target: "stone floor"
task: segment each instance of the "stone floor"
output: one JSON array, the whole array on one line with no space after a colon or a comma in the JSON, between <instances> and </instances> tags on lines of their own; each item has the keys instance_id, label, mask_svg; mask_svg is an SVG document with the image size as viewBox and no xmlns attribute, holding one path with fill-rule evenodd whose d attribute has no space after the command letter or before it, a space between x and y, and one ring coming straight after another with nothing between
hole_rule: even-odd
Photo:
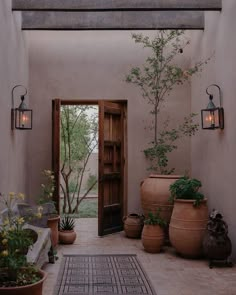
<instances>
[{"instance_id":1,"label":"stone floor","mask_svg":"<svg viewBox=\"0 0 236 295\"><path fill-rule=\"evenodd\" d=\"M136 254L152 283L157 295L236 295L236 267L230 268L225 268L221 267L209 269L207 261L203 260L196 260L184 259L177 256L172 248L166 248L161 254L149 254L144 251L140 240L129 239L125 237L124 232L118 233L103 237L97 237L97 219L79 219L76 226L77 236L75 244L66 246L59 245L58 250L58 256L59 258L55 264L47 264L44 268L48 275L47 279L44 285L43 295L52 295L54 286L60 266L60 261L63 254Z\"/></svg>"}]
</instances>

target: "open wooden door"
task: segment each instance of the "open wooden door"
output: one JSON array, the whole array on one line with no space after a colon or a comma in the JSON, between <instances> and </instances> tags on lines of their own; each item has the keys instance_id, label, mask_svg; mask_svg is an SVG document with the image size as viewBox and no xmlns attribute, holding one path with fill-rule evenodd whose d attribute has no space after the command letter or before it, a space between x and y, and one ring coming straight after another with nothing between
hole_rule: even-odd
<instances>
[{"instance_id":1,"label":"open wooden door","mask_svg":"<svg viewBox=\"0 0 236 295\"><path fill-rule=\"evenodd\" d=\"M60 199L59 201L60 195L60 113L61 101L60 99L56 99L52 101L52 171L54 172L55 180L55 187L54 196L53 196L56 208L59 214L60 214Z\"/></svg>"},{"instance_id":2,"label":"open wooden door","mask_svg":"<svg viewBox=\"0 0 236 295\"><path fill-rule=\"evenodd\" d=\"M123 224L122 219L125 213L125 195L126 190L125 185L126 185L125 178L125 141L126 137L125 108L127 106L122 103L116 103L105 101L99 101L99 189L98 222L98 233L100 236L123 230Z\"/></svg>"}]
</instances>

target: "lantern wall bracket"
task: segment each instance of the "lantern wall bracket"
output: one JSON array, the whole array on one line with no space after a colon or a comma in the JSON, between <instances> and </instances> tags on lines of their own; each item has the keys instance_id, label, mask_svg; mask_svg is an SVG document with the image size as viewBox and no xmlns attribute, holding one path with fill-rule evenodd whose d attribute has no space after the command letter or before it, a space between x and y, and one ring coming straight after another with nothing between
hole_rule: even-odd
<instances>
[{"instance_id":1,"label":"lantern wall bracket","mask_svg":"<svg viewBox=\"0 0 236 295\"><path fill-rule=\"evenodd\" d=\"M11 128L12 130L16 129L27 130L32 129L32 110L27 108L27 107L24 101L25 99L25 95L27 94L27 90L25 86L18 84L12 88L11 95L11 105L12 103L11 110ZM14 103L14 92L17 87L21 87L24 89L24 93L20 95L21 99L21 102L18 108L15 108Z\"/></svg>"}]
</instances>

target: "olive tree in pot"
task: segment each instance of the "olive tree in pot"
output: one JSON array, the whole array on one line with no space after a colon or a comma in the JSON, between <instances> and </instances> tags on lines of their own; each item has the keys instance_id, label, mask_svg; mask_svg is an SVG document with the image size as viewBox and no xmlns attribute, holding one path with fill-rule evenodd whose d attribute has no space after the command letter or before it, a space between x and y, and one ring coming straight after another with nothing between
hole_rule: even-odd
<instances>
[{"instance_id":1,"label":"olive tree in pot","mask_svg":"<svg viewBox=\"0 0 236 295\"><path fill-rule=\"evenodd\" d=\"M195 74L202 70L203 66L208 60L195 63L192 67L186 68L181 67L176 59L180 55L182 55L184 48L190 44L189 40L185 39L183 30L167 30L169 31L159 30L154 40L141 34L132 34L134 41L150 51L151 53L142 67L134 67L126 77L126 81L135 85L140 89L143 97L151 107L150 113L152 117L152 122L149 127L152 133L152 139L149 146L143 151L150 165L148 169L153 173L141 183L141 204L146 217L149 211L155 213L158 208L161 208L161 216L169 223L173 207L168 200L170 195L168 186L181 176L175 175L171 175L175 169L168 167L168 155L173 151L177 149L176 141L185 136L193 136L199 127L194 121L195 114L191 114L183 119L182 123L174 128L169 128L169 119L164 123L164 127L160 129L160 126L159 115L165 101L175 87L183 84L187 81Z\"/></svg>"},{"instance_id":2,"label":"olive tree in pot","mask_svg":"<svg viewBox=\"0 0 236 295\"><path fill-rule=\"evenodd\" d=\"M164 243L164 227L166 226L166 222L160 216L160 209L155 213L149 212L147 217L144 222L144 225L142 233L142 243L144 247L145 251L152 253L156 253L160 252L162 247Z\"/></svg>"},{"instance_id":3,"label":"olive tree in pot","mask_svg":"<svg viewBox=\"0 0 236 295\"><path fill-rule=\"evenodd\" d=\"M178 253L183 256L193 258L201 256L203 252L202 245L208 219L208 215L207 200L205 199L203 194L198 191L201 186L202 186L200 181L194 178L190 178L185 176L177 180L170 187L171 197L171 201L174 201L174 207L173 212L171 218L169 229L169 235L171 243Z\"/></svg>"},{"instance_id":4,"label":"olive tree in pot","mask_svg":"<svg viewBox=\"0 0 236 295\"><path fill-rule=\"evenodd\" d=\"M67 215L63 217L60 223L59 238L60 243L63 244L73 244L76 238L76 233L74 230L75 224L75 219Z\"/></svg>"}]
</instances>

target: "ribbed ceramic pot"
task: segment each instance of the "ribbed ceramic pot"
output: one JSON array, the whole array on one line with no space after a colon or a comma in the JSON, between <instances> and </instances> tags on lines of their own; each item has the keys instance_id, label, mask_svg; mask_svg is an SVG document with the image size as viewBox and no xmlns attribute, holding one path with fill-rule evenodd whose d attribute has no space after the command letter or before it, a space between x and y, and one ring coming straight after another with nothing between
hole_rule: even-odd
<instances>
[{"instance_id":1,"label":"ribbed ceramic pot","mask_svg":"<svg viewBox=\"0 0 236 295\"><path fill-rule=\"evenodd\" d=\"M143 228L142 235L142 243L144 248L146 252L153 253L159 253L164 243L164 230L158 225L147 225L145 224Z\"/></svg>"},{"instance_id":2,"label":"ribbed ceramic pot","mask_svg":"<svg viewBox=\"0 0 236 295\"><path fill-rule=\"evenodd\" d=\"M206 227L208 220L208 215L207 200L202 200L199 206L193 206L195 200L187 200L177 199L174 203L174 207L169 227L169 235L170 241L172 245L176 250L180 254L185 257L194 258L198 257L203 255L203 239L206 231Z\"/></svg>"}]
</instances>

